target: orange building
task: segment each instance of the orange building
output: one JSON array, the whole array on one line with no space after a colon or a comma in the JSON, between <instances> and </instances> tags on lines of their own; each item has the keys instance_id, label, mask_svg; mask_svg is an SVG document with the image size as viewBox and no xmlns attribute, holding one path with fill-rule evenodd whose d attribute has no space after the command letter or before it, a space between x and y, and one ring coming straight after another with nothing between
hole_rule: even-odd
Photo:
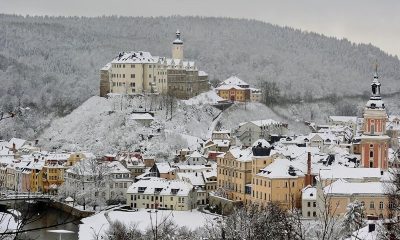
<instances>
[{"instance_id":1,"label":"orange building","mask_svg":"<svg viewBox=\"0 0 400 240\"><path fill-rule=\"evenodd\" d=\"M223 85L217 88L216 87L217 93L221 98L227 99L226 100L243 102L251 100L250 99L250 89L237 86L233 85Z\"/></svg>"},{"instance_id":2,"label":"orange building","mask_svg":"<svg viewBox=\"0 0 400 240\"><path fill-rule=\"evenodd\" d=\"M377 72L375 72L374 79L371 85L372 93L369 101L368 101L364 110L364 114L363 133L361 137L361 166L368 168L375 168L388 169L388 153L390 137L386 133L386 123L388 119L384 103L380 95L380 90L381 84L379 80Z\"/></svg>"}]
</instances>

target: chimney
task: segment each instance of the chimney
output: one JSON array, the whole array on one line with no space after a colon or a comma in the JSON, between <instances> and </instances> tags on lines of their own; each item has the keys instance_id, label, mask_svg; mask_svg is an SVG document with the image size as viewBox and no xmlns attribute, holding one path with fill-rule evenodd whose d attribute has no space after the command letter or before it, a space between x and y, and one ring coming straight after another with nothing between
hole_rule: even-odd
<instances>
[{"instance_id":1,"label":"chimney","mask_svg":"<svg viewBox=\"0 0 400 240\"><path fill-rule=\"evenodd\" d=\"M305 177L305 186L311 185L312 187L313 183L313 176L311 174L311 152L308 152L307 165L307 173Z\"/></svg>"},{"instance_id":2,"label":"chimney","mask_svg":"<svg viewBox=\"0 0 400 240\"><path fill-rule=\"evenodd\" d=\"M16 145L14 142L12 145L12 150L15 155L16 152Z\"/></svg>"}]
</instances>

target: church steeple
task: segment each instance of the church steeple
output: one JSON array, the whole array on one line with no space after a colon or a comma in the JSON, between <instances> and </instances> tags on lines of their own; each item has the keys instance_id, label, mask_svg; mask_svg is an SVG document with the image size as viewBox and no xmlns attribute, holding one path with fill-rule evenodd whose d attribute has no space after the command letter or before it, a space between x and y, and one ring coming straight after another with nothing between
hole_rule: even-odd
<instances>
[{"instance_id":1,"label":"church steeple","mask_svg":"<svg viewBox=\"0 0 400 240\"><path fill-rule=\"evenodd\" d=\"M361 164L363 167L387 169L388 167L388 159L389 137L386 133L386 124L388 117L385 107L380 94L381 83L379 81L378 70L376 64L373 80L371 84L371 96L365 107L363 117L364 115L363 132L361 139Z\"/></svg>"},{"instance_id":2,"label":"church steeple","mask_svg":"<svg viewBox=\"0 0 400 240\"><path fill-rule=\"evenodd\" d=\"M181 38L181 34L179 30L177 30L176 33L176 38L173 42L172 53L172 58L175 59L183 59L183 42Z\"/></svg>"},{"instance_id":3,"label":"church steeple","mask_svg":"<svg viewBox=\"0 0 400 240\"><path fill-rule=\"evenodd\" d=\"M371 95L370 99L367 103L366 107L369 108L373 109L377 108L380 109L384 109L385 107L384 103L382 100L380 93L381 88L381 84L379 80L378 71L378 66L376 63L375 67L375 71L372 83L371 84Z\"/></svg>"}]
</instances>

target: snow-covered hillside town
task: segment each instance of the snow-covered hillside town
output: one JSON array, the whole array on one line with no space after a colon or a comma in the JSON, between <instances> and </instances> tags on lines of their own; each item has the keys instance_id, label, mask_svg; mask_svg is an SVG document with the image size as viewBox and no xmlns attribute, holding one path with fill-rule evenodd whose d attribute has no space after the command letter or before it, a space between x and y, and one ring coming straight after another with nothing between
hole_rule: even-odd
<instances>
[{"instance_id":1,"label":"snow-covered hillside town","mask_svg":"<svg viewBox=\"0 0 400 240\"><path fill-rule=\"evenodd\" d=\"M384 222L397 217L392 209L395 204L389 196L400 158L399 146L400 116L388 116L384 101L381 96L381 84L376 70L371 85L370 99L366 102L362 116L330 116L325 123L305 123L308 127L308 133L298 133L286 123L272 119L258 119L238 123L233 129L224 129L216 123L210 124L208 138L201 139L186 134L187 143L186 147L169 146L174 152L162 157L143 147L133 150L127 149L103 153L81 150L72 152L65 149L44 149L39 140L27 140L15 138L0 142L0 188L12 194L45 194L67 205L83 211L101 211L108 206L122 204L133 213L154 210L180 212L196 212L212 216L233 214L238 206L255 205L261 208L273 203L285 211L298 210L302 221L314 222L326 214L330 217L346 217L349 213L349 206L360 213L360 219L366 219L381 227ZM127 120L141 132L142 140L153 140L161 137L160 133L168 131L156 122L159 109L154 111L128 113ZM220 99L212 89L208 95L214 103ZM188 100L187 104L198 104L194 98ZM93 227L94 222L89 219L87 224ZM234 105L243 104L240 98Z\"/></svg>"},{"instance_id":2,"label":"snow-covered hillside town","mask_svg":"<svg viewBox=\"0 0 400 240\"><path fill-rule=\"evenodd\" d=\"M75 240L400 240L400 61L399 0L367 1L363 0L307 1L182 1L95 0L75 1L30 0L0 1L0 240L56 239Z\"/></svg>"}]
</instances>

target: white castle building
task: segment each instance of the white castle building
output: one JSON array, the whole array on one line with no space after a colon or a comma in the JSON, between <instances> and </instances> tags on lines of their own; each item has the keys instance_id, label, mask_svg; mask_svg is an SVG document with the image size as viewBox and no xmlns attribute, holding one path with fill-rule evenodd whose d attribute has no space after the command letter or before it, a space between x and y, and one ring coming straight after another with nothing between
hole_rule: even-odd
<instances>
[{"instance_id":1,"label":"white castle building","mask_svg":"<svg viewBox=\"0 0 400 240\"><path fill-rule=\"evenodd\" d=\"M194 61L188 61L183 58L183 43L179 29L176 33L176 38L172 44L172 58L152 56L149 52L142 51L122 52L100 70L100 96L104 97L109 93L126 94L153 93L170 94L179 98L186 99L197 95L203 92L208 91L209 87L208 74L198 69Z\"/></svg>"}]
</instances>

